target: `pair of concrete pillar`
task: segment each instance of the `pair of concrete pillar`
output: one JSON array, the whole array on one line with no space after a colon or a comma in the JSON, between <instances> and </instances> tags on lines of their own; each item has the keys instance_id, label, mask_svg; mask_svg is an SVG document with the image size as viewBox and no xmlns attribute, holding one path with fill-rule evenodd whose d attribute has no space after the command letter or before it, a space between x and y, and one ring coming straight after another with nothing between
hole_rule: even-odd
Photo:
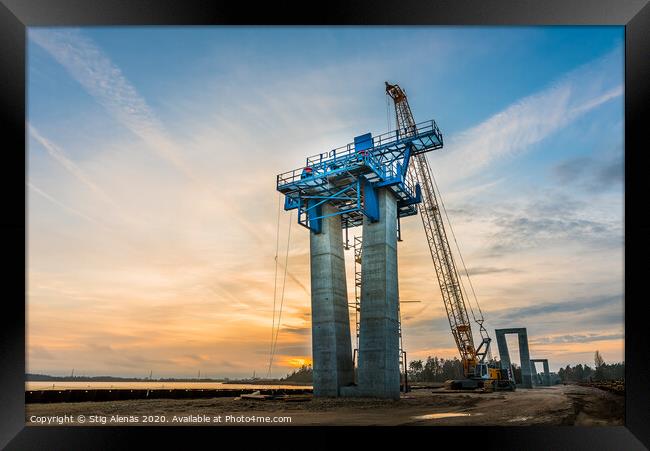
<instances>
[{"instance_id":1,"label":"pair of concrete pillar","mask_svg":"<svg viewBox=\"0 0 650 451\"><path fill-rule=\"evenodd\" d=\"M386 189L380 189L377 193L379 220L374 223L364 216L363 231L363 245L358 382L355 386L352 355L341 219L333 207L327 204L322 205L321 233L310 232L313 376L314 396L362 396L398 399L400 379L399 370L397 240L397 207L395 197Z\"/></svg>"},{"instance_id":2,"label":"pair of concrete pillar","mask_svg":"<svg viewBox=\"0 0 650 451\"><path fill-rule=\"evenodd\" d=\"M541 378L541 385L547 386L551 386L550 379L550 373L549 368L548 359L531 359L530 362L531 367L531 371L535 379L535 383L538 383L538 377L536 369L535 364L539 362L543 363L543 368L544 372Z\"/></svg>"},{"instance_id":3,"label":"pair of concrete pillar","mask_svg":"<svg viewBox=\"0 0 650 451\"><path fill-rule=\"evenodd\" d=\"M518 385L524 388L532 388L532 376L529 347L526 328L513 328L509 329L496 329L495 332L502 368L511 368L511 363L506 338L506 334L518 334L518 341L520 357L521 376L522 380Z\"/></svg>"}]
</instances>

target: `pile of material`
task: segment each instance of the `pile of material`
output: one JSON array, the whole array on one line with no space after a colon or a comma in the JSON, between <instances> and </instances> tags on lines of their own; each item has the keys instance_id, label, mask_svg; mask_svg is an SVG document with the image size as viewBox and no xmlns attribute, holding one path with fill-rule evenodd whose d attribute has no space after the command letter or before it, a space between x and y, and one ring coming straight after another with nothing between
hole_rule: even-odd
<instances>
[{"instance_id":1,"label":"pile of material","mask_svg":"<svg viewBox=\"0 0 650 451\"><path fill-rule=\"evenodd\" d=\"M271 400L280 400L286 402L294 402L307 401L311 399L311 396L307 395L297 396L293 396L285 394L261 394L259 390L249 394L242 394L234 400L256 400L260 401Z\"/></svg>"},{"instance_id":2,"label":"pile of material","mask_svg":"<svg viewBox=\"0 0 650 451\"><path fill-rule=\"evenodd\" d=\"M589 382L579 383L578 385L584 386L588 386L597 388L617 394L624 395L625 391L624 382L623 380L615 380L613 381L605 381Z\"/></svg>"}]
</instances>

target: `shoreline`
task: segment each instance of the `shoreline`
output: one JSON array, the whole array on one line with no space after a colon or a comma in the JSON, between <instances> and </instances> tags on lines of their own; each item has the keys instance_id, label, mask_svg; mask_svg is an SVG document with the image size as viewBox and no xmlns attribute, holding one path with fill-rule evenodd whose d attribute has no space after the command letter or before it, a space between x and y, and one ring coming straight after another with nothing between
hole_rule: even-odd
<instances>
[{"instance_id":1,"label":"shoreline","mask_svg":"<svg viewBox=\"0 0 650 451\"><path fill-rule=\"evenodd\" d=\"M283 395L303 395L312 393L311 387L307 388L280 388L266 389L216 388L212 389L208 388L184 389L175 388L169 389L158 388L146 389L112 388L84 389L70 389L26 390L25 395L25 404L33 404L71 403L86 402L101 402L135 400L162 399L199 399L212 398L235 397L256 392L261 394L274 396Z\"/></svg>"}]
</instances>

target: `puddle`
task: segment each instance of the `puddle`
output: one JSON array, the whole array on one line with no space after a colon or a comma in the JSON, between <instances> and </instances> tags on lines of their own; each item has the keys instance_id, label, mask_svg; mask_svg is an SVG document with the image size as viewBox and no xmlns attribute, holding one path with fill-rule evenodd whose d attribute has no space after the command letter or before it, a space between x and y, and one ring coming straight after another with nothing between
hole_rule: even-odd
<instances>
[{"instance_id":1,"label":"puddle","mask_svg":"<svg viewBox=\"0 0 650 451\"><path fill-rule=\"evenodd\" d=\"M513 418L507 421L510 422L523 422L528 420L532 418L533 417L529 417L523 416L524 417L519 417Z\"/></svg>"},{"instance_id":2,"label":"puddle","mask_svg":"<svg viewBox=\"0 0 650 451\"><path fill-rule=\"evenodd\" d=\"M434 419L438 419L452 417L465 417L473 415L470 413L448 412L446 413L436 413L418 416L412 417L412 419L421 420Z\"/></svg>"}]
</instances>

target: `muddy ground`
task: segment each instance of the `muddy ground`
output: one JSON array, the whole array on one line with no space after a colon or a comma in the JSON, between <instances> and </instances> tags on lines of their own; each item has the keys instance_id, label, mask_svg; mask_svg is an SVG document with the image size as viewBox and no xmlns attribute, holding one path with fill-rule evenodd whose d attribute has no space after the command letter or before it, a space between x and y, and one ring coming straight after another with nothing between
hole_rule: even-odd
<instances>
[{"instance_id":1,"label":"muddy ground","mask_svg":"<svg viewBox=\"0 0 650 451\"><path fill-rule=\"evenodd\" d=\"M40 425L36 421L47 421L49 417L58 416L50 424L62 421L68 425L148 425L150 420L157 424L164 422L169 425L350 425L503 425L511 426L542 425L623 425L624 409L624 397L595 388L572 385L558 385L531 389L519 389L514 392L476 393L442 393L429 389L419 389L402 396L399 401L342 398L334 399L314 399L310 396L296 396L296 401L276 400L251 400L231 398L196 399L172 399L40 404L26 404L26 421L28 425Z\"/></svg>"}]
</instances>

